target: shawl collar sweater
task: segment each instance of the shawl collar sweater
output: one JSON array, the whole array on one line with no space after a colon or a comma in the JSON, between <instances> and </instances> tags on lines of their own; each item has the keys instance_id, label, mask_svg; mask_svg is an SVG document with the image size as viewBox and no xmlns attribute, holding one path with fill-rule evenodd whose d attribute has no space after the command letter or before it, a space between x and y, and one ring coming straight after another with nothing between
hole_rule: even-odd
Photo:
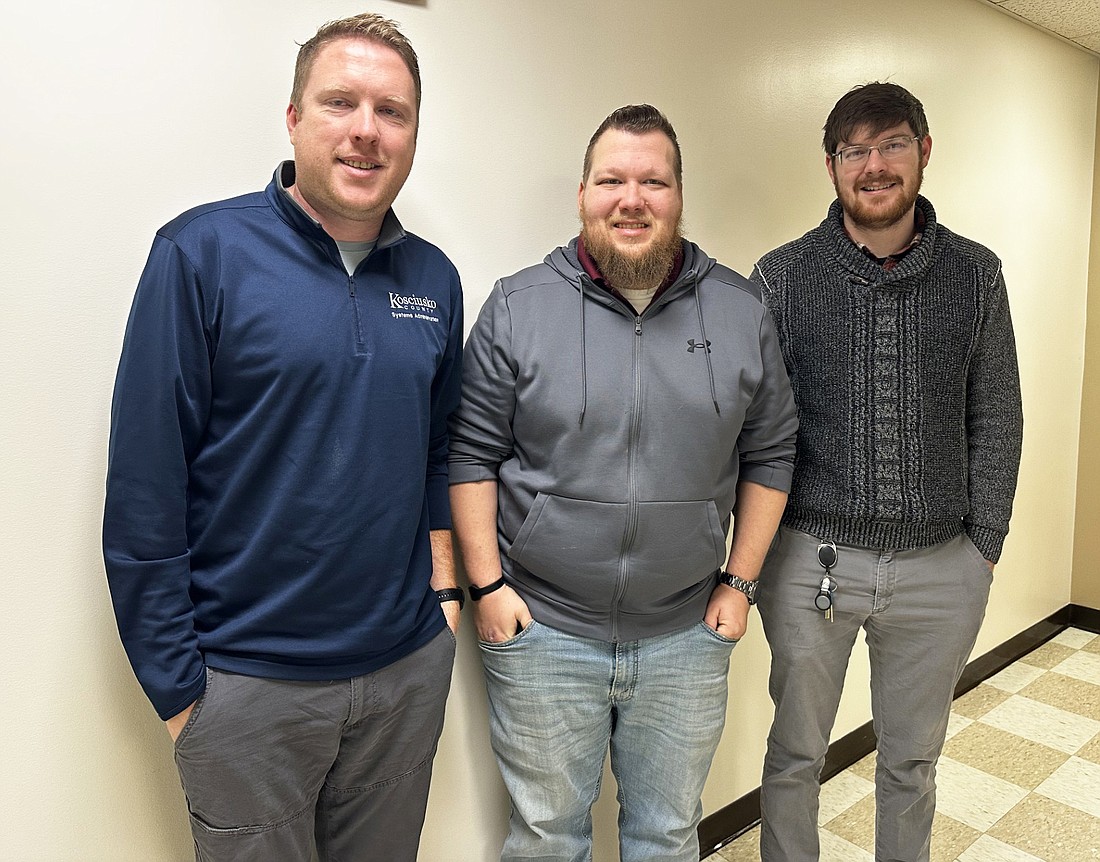
<instances>
[{"instance_id":1,"label":"shawl collar sweater","mask_svg":"<svg viewBox=\"0 0 1100 862\"><path fill-rule=\"evenodd\" d=\"M845 233L840 202L834 201L827 217L815 230L763 256L752 273L774 318L799 413L799 441L792 489L783 524L840 543L883 549L913 549L945 541L965 531L986 560L997 562L1010 519L1022 443L1022 412L1015 344L1001 262L990 250L939 225L931 202L919 196L916 204L926 223L921 241L890 271L866 257Z\"/></svg>"}]
</instances>

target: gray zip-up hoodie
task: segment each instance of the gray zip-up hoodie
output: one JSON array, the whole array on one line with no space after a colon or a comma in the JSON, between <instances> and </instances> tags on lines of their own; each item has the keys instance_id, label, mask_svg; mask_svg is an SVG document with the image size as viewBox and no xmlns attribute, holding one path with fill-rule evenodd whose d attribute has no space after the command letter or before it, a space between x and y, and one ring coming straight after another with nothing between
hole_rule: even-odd
<instances>
[{"instance_id":1,"label":"gray zip-up hoodie","mask_svg":"<svg viewBox=\"0 0 1100 862\"><path fill-rule=\"evenodd\" d=\"M700 621L726 555L726 539L739 479L787 491L793 474L796 411L774 328L754 285L684 240L684 261L679 277L641 314L593 283L578 262L576 239L538 264L498 282L483 307L465 348L462 401L451 421L450 483L455 484L489 479L498 480L498 532L504 576L540 622L577 635L616 641L659 635Z\"/></svg>"}]
</instances>

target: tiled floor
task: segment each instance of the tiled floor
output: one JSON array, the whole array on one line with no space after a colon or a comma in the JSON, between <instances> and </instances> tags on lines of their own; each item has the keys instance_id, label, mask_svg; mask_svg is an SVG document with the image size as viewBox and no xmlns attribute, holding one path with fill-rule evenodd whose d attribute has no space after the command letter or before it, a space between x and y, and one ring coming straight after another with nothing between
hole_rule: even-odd
<instances>
[{"instance_id":1,"label":"tiled floor","mask_svg":"<svg viewBox=\"0 0 1100 862\"><path fill-rule=\"evenodd\" d=\"M955 701L947 741L938 769L937 811L933 829L931 862L1082 862L1100 859L1100 636L1070 628ZM873 862L874 811L873 786L874 758L873 754L824 784L820 800L821 862ZM758 827L710 856L705 862L759 862Z\"/></svg>"}]
</instances>

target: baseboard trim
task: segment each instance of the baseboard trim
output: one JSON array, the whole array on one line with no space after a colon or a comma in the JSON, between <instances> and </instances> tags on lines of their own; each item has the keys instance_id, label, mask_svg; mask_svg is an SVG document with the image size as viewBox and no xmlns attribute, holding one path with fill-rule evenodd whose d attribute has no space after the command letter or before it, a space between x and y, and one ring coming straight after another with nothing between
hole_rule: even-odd
<instances>
[{"instance_id":1,"label":"baseboard trim","mask_svg":"<svg viewBox=\"0 0 1100 862\"><path fill-rule=\"evenodd\" d=\"M955 689L955 697L958 698L1001 670L1048 641L1072 624L1072 605L1068 605L981 656L968 663Z\"/></svg>"},{"instance_id":2,"label":"baseboard trim","mask_svg":"<svg viewBox=\"0 0 1100 862\"><path fill-rule=\"evenodd\" d=\"M698 828L700 847L700 858L703 859L750 829L760 821L760 788L757 787L748 793L702 820Z\"/></svg>"},{"instance_id":3,"label":"baseboard trim","mask_svg":"<svg viewBox=\"0 0 1100 862\"><path fill-rule=\"evenodd\" d=\"M983 655L969 662L956 688L955 697L960 696L1071 626L1100 634L1100 610L1070 604ZM760 791L758 787L702 820L699 827L701 859L755 826L760 821ZM876 741L872 726L870 721L830 744L821 780L828 780L875 750Z\"/></svg>"},{"instance_id":4,"label":"baseboard trim","mask_svg":"<svg viewBox=\"0 0 1100 862\"><path fill-rule=\"evenodd\" d=\"M1078 605L1068 605L1070 619L1069 624L1073 627L1082 629L1095 634L1100 634L1100 610Z\"/></svg>"}]
</instances>

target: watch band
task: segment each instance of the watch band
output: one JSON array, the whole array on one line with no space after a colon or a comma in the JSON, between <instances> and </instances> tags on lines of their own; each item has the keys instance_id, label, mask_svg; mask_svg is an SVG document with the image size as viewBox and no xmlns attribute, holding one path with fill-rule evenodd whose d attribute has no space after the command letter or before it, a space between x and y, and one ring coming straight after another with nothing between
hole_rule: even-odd
<instances>
[{"instance_id":1,"label":"watch band","mask_svg":"<svg viewBox=\"0 0 1100 862\"><path fill-rule=\"evenodd\" d=\"M458 601L460 611L464 607L465 599L465 592L459 587L437 590L436 593L439 603L443 603L453 601Z\"/></svg>"},{"instance_id":2,"label":"watch band","mask_svg":"<svg viewBox=\"0 0 1100 862\"><path fill-rule=\"evenodd\" d=\"M739 591L745 595L750 606L756 604L756 593L759 582L746 580L734 574L728 572L722 571L718 578L719 582Z\"/></svg>"},{"instance_id":3,"label":"watch band","mask_svg":"<svg viewBox=\"0 0 1100 862\"><path fill-rule=\"evenodd\" d=\"M484 587L479 587L471 585L469 588L470 597L472 601L476 602L486 595L495 591L505 586L505 581L503 575L500 578Z\"/></svg>"}]
</instances>

